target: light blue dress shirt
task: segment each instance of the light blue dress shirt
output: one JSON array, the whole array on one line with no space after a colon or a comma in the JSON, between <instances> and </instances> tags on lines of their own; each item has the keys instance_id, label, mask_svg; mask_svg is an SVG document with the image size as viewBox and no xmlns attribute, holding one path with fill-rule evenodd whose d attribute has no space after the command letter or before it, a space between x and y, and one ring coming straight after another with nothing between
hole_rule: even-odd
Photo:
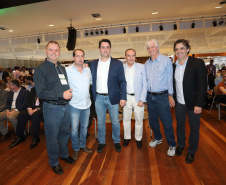
<instances>
[{"instance_id":1,"label":"light blue dress shirt","mask_svg":"<svg viewBox=\"0 0 226 185\"><path fill-rule=\"evenodd\" d=\"M91 105L90 95L89 90L92 78L90 68L86 67L83 67L83 70L81 74L74 65L75 64L73 64L68 67L65 68L67 73L69 85L71 89L73 89L72 93L73 93L72 99L70 100L69 104L75 108L80 109L86 109L90 107Z\"/></svg>"},{"instance_id":2,"label":"light blue dress shirt","mask_svg":"<svg viewBox=\"0 0 226 185\"><path fill-rule=\"evenodd\" d=\"M168 94L173 94L173 70L172 63L169 57L159 54L159 55L156 60L152 61L150 58L146 61L145 66L147 78L147 90L150 92L159 92L163 91L168 90Z\"/></svg>"},{"instance_id":3,"label":"light blue dress shirt","mask_svg":"<svg viewBox=\"0 0 226 185\"><path fill-rule=\"evenodd\" d=\"M217 85L222 82L223 77L222 76L218 76L220 77L216 78L214 82L215 82L215 86L219 86Z\"/></svg>"}]
</instances>

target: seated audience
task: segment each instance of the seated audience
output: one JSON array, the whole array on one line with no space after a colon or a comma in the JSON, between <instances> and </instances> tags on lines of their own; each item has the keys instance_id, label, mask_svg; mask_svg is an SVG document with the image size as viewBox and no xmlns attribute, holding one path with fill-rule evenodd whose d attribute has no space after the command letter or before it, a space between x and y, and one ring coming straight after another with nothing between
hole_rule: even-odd
<instances>
[{"instance_id":1,"label":"seated audience","mask_svg":"<svg viewBox=\"0 0 226 185\"><path fill-rule=\"evenodd\" d=\"M223 77L223 78L222 82L218 84L217 96L215 97L215 101L216 101L220 103L226 103L226 72L222 75Z\"/></svg>"},{"instance_id":2,"label":"seated audience","mask_svg":"<svg viewBox=\"0 0 226 185\"><path fill-rule=\"evenodd\" d=\"M6 88L6 83L2 80L0 80L0 113L4 111L6 106L6 103L8 95L9 92L5 90ZM6 133L4 133L4 127L2 131L1 127L0 130L1 135L3 135L3 137L0 138L0 142L4 140L4 136ZM2 122L1 120L0 127L3 126L4 126L3 120Z\"/></svg>"},{"instance_id":3,"label":"seated audience","mask_svg":"<svg viewBox=\"0 0 226 185\"><path fill-rule=\"evenodd\" d=\"M20 74L21 72L21 76L29 76L29 72L27 71L25 66L22 66L21 70Z\"/></svg>"},{"instance_id":4,"label":"seated audience","mask_svg":"<svg viewBox=\"0 0 226 185\"><path fill-rule=\"evenodd\" d=\"M31 67L28 72L29 72L29 76L32 76L33 78L33 69Z\"/></svg>"},{"instance_id":5,"label":"seated audience","mask_svg":"<svg viewBox=\"0 0 226 185\"><path fill-rule=\"evenodd\" d=\"M15 70L14 75L14 79L19 79L19 78L21 75L20 70L19 72L20 68L21 67L15 66L14 68Z\"/></svg>"},{"instance_id":6,"label":"seated audience","mask_svg":"<svg viewBox=\"0 0 226 185\"><path fill-rule=\"evenodd\" d=\"M222 67L221 72L221 76L219 76L219 77L214 80L216 81L214 81L216 86L218 86L219 82L220 84L223 78L222 75L223 77L223 75L226 71L226 67Z\"/></svg>"},{"instance_id":7,"label":"seated audience","mask_svg":"<svg viewBox=\"0 0 226 185\"><path fill-rule=\"evenodd\" d=\"M2 134L3 135L1 140L4 141L7 136L8 131L2 121L5 120L9 120L11 123L16 133L17 121L17 117L19 113L27 108L27 102L29 94L29 93L26 89L22 89L18 80L10 80L8 84L9 86L10 91L7 98L6 106L4 111L0 113L0 131Z\"/></svg>"},{"instance_id":8,"label":"seated audience","mask_svg":"<svg viewBox=\"0 0 226 185\"><path fill-rule=\"evenodd\" d=\"M34 137L33 136L33 140L30 146L30 149L32 149L37 146L40 141L39 135L40 125L40 124L43 119L42 104L42 100L40 100L36 94L35 87L33 87L29 93L28 106L27 110L21 111L18 117L16 133L17 137L18 136L14 141L9 147L11 148L17 145L26 140L26 136L24 134L25 127L28 120L31 120L32 124L31 125L31 133Z\"/></svg>"},{"instance_id":9,"label":"seated audience","mask_svg":"<svg viewBox=\"0 0 226 185\"><path fill-rule=\"evenodd\" d=\"M34 86L33 77L31 76L29 76L25 78L25 81L24 79L26 86L25 84L25 88L30 92L31 90Z\"/></svg>"},{"instance_id":10,"label":"seated audience","mask_svg":"<svg viewBox=\"0 0 226 185\"><path fill-rule=\"evenodd\" d=\"M9 67L8 70L9 76L12 80L14 78L14 74L12 69Z\"/></svg>"},{"instance_id":11,"label":"seated audience","mask_svg":"<svg viewBox=\"0 0 226 185\"><path fill-rule=\"evenodd\" d=\"M2 77L2 81L3 79L6 83L6 78L9 77L8 69L6 68L5 67Z\"/></svg>"}]
</instances>

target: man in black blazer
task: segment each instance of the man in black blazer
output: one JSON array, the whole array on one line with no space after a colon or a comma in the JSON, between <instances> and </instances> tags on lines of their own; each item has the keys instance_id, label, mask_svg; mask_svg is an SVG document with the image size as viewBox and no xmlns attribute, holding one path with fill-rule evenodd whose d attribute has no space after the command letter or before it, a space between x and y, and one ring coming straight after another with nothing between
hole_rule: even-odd
<instances>
[{"instance_id":1,"label":"man in black blazer","mask_svg":"<svg viewBox=\"0 0 226 185\"><path fill-rule=\"evenodd\" d=\"M40 141L39 134L40 124L43 118L42 104L43 102L37 95L35 89L35 87L33 87L30 92L29 94L27 110L24 110L19 113L18 118L16 133L16 134L18 137L14 141L9 147L11 148L17 145L26 140L26 136L24 134L25 127L28 120L31 120L32 123L31 128L31 133L34 137L33 136L33 140L30 146L30 149L32 149L37 146Z\"/></svg>"},{"instance_id":2,"label":"man in black blazer","mask_svg":"<svg viewBox=\"0 0 226 185\"><path fill-rule=\"evenodd\" d=\"M6 137L6 135L8 132L7 128L5 126L2 122L3 120L7 120L8 119L11 123L16 133L17 121L17 117L19 113L27 108L27 101L29 94L29 92L25 89L21 88L20 85L19 81L14 79L9 81L8 84L10 91L7 99L5 111L1 112L0 115L0 127L1 133L5 133L2 135Z\"/></svg>"},{"instance_id":3,"label":"man in black blazer","mask_svg":"<svg viewBox=\"0 0 226 185\"><path fill-rule=\"evenodd\" d=\"M173 64L174 74L173 72L174 97L176 102L176 106L175 110L177 122L177 138L178 146L176 150L176 156L180 156L185 146L185 131L186 113L188 114L188 118L190 127L190 131L189 142L188 153L186 157L186 163L191 163L194 159L194 155L198 148L199 138L200 118L206 95L207 87L207 79L206 75L207 71L203 60L195 58L188 56L191 48L187 40L179 39L174 44L174 50L178 60Z\"/></svg>"},{"instance_id":4,"label":"man in black blazer","mask_svg":"<svg viewBox=\"0 0 226 185\"><path fill-rule=\"evenodd\" d=\"M111 45L110 40L106 39L102 39L99 43L99 49L101 56L98 60L91 61L92 83L92 93L95 104L96 111L98 120L98 138L99 144L97 150L98 154L102 152L105 145L105 141L106 127L105 123L106 119L106 112L108 108L112 124L112 138L115 146L115 150L119 152L121 151L120 138L120 125L118 117L119 115L119 106L124 107L126 103L126 96L127 98L126 89L126 82L124 72L123 64L119 61L110 57Z\"/></svg>"}]
</instances>

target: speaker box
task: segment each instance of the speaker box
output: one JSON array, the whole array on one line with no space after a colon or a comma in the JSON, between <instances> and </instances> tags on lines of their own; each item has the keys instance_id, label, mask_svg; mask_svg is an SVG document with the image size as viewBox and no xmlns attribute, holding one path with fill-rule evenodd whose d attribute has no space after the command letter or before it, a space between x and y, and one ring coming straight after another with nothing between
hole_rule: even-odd
<instances>
[{"instance_id":1,"label":"speaker box","mask_svg":"<svg viewBox=\"0 0 226 185\"><path fill-rule=\"evenodd\" d=\"M77 30L76 29L72 27L68 27L68 39L67 46L66 46L68 50L69 51L73 51L75 47L76 43L77 34Z\"/></svg>"}]
</instances>

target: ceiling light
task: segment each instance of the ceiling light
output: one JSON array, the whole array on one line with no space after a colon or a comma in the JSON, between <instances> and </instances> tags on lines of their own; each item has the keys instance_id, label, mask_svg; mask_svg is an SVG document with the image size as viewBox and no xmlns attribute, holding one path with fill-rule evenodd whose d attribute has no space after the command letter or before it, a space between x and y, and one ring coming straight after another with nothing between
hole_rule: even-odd
<instances>
[{"instance_id":1,"label":"ceiling light","mask_svg":"<svg viewBox=\"0 0 226 185\"><path fill-rule=\"evenodd\" d=\"M224 22L223 18L221 18L219 22L219 25L222 25Z\"/></svg>"},{"instance_id":2,"label":"ceiling light","mask_svg":"<svg viewBox=\"0 0 226 185\"><path fill-rule=\"evenodd\" d=\"M155 10L152 14L155 15L159 13Z\"/></svg>"},{"instance_id":3,"label":"ceiling light","mask_svg":"<svg viewBox=\"0 0 226 185\"><path fill-rule=\"evenodd\" d=\"M86 29L85 36L89 36L87 35L89 34L87 30Z\"/></svg>"},{"instance_id":4,"label":"ceiling light","mask_svg":"<svg viewBox=\"0 0 226 185\"><path fill-rule=\"evenodd\" d=\"M102 20L102 18L100 14L101 13L93 13L95 14L91 14L93 18L95 18L97 20Z\"/></svg>"},{"instance_id":5,"label":"ceiling light","mask_svg":"<svg viewBox=\"0 0 226 185\"><path fill-rule=\"evenodd\" d=\"M105 33L105 35L108 35L108 30L106 28Z\"/></svg>"},{"instance_id":6,"label":"ceiling light","mask_svg":"<svg viewBox=\"0 0 226 185\"><path fill-rule=\"evenodd\" d=\"M53 27L54 25L53 24L49 24L49 27Z\"/></svg>"},{"instance_id":7,"label":"ceiling light","mask_svg":"<svg viewBox=\"0 0 226 185\"><path fill-rule=\"evenodd\" d=\"M160 32L161 31L163 31L163 26L161 24L159 27Z\"/></svg>"},{"instance_id":8,"label":"ceiling light","mask_svg":"<svg viewBox=\"0 0 226 185\"><path fill-rule=\"evenodd\" d=\"M101 27L100 33L103 34L104 32L102 28Z\"/></svg>"},{"instance_id":9,"label":"ceiling light","mask_svg":"<svg viewBox=\"0 0 226 185\"><path fill-rule=\"evenodd\" d=\"M96 28L95 34L96 32L96 35L99 35L99 32Z\"/></svg>"},{"instance_id":10,"label":"ceiling light","mask_svg":"<svg viewBox=\"0 0 226 185\"><path fill-rule=\"evenodd\" d=\"M138 32L139 32L139 28L140 27L136 26L135 31Z\"/></svg>"},{"instance_id":11,"label":"ceiling light","mask_svg":"<svg viewBox=\"0 0 226 185\"><path fill-rule=\"evenodd\" d=\"M214 27L218 26L217 25L217 21L215 19L212 24L213 24Z\"/></svg>"},{"instance_id":12,"label":"ceiling light","mask_svg":"<svg viewBox=\"0 0 226 185\"><path fill-rule=\"evenodd\" d=\"M10 32L14 32L14 30L7 30Z\"/></svg>"},{"instance_id":13,"label":"ceiling light","mask_svg":"<svg viewBox=\"0 0 226 185\"><path fill-rule=\"evenodd\" d=\"M195 28L195 22L193 20L193 24L192 22L191 27L192 29Z\"/></svg>"},{"instance_id":14,"label":"ceiling light","mask_svg":"<svg viewBox=\"0 0 226 185\"><path fill-rule=\"evenodd\" d=\"M126 32L126 28L124 26L123 31L124 35Z\"/></svg>"},{"instance_id":15,"label":"ceiling light","mask_svg":"<svg viewBox=\"0 0 226 185\"><path fill-rule=\"evenodd\" d=\"M223 8L223 4L221 4L215 7L215 8L219 9L217 8Z\"/></svg>"},{"instance_id":16,"label":"ceiling light","mask_svg":"<svg viewBox=\"0 0 226 185\"><path fill-rule=\"evenodd\" d=\"M90 34L91 35L93 35L93 31L91 29Z\"/></svg>"},{"instance_id":17,"label":"ceiling light","mask_svg":"<svg viewBox=\"0 0 226 185\"><path fill-rule=\"evenodd\" d=\"M176 30L177 30L177 26L176 22L173 26L173 29Z\"/></svg>"},{"instance_id":18,"label":"ceiling light","mask_svg":"<svg viewBox=\"0 0 226 185\"><path fill-rule=\"evenodd\" d=\"M102 21L102 17L97 17L96 20L100 21L101 19Z\"/></svg>"}]
</instances>

